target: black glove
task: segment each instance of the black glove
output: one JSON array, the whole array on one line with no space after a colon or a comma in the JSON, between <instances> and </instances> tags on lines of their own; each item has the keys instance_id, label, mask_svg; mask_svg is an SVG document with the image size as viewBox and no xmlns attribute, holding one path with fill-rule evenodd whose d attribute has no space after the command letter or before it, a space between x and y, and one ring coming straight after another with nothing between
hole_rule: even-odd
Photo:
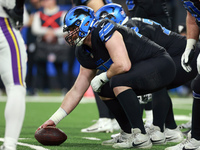
<instances>
[{"instance_id":1,"label":"black glove","mask_svg":"<svg viewBox=\"0 0 200 150\"><path fill-rule=\"evenodd\" d=\"M18 9L16 6L12 9L8 9L4 7L3 8L9 16L13 21L14 23L14 27L19 30L23 25L23 9Z\"/></svg>"}]
</instances>

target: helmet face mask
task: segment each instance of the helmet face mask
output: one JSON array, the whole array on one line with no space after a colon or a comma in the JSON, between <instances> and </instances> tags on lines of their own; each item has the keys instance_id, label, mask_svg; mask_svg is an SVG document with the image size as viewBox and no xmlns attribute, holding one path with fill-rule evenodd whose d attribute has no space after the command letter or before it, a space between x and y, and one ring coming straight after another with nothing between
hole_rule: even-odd
<instances>
[{"instance_id":1,"label":"helmet face mask","mask_svg":"<svg viewBox=\"0 0 200 150\"><path fill-rule=\"evenodd\" d=\"M78 42L79 36L78 38L79 27L75 27L77 28L69 29L69 30L66 37L65 38L65 39L68 43L70 46L76 46L76 45Z\"/></svg>"},{"instance_id":2,"label":"helmet face mask","mask_svg":"<svg viewBox=\"0 0 200 150\"><path fill-rule=\"evenodd\" d=\"M66 37L65 40L72 46L78 46L82 45L84 40L90 32L95 19L94 12L92 9L86 6L79 6L72 8L66 15L64 18L64 25L63 32L69 32Z\"/></svg>"}]
</instances>

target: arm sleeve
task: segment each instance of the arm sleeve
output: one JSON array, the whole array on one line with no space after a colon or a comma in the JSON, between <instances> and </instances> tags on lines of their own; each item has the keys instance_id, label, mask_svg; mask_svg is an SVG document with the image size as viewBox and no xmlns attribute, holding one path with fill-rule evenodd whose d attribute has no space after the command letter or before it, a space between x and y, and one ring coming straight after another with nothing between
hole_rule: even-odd
<instances>
[{"instance_id":1,"label":"arm sleeve","mask_svg":"<svg viewBox=\"0 0 200 150\"><path fill-rule=\"evenodd\" d=\"M19 9L23 9L24 4L25 0L16 0L16 8Z\"/></svg>"}]
</instances>

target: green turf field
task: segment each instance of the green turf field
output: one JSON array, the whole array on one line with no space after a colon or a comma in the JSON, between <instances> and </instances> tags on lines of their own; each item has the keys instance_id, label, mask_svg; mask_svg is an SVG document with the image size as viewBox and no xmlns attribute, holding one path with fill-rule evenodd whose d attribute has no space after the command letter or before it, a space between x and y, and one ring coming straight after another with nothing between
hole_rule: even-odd
<instances>
[{"instance_id":1,"label":"green turf field","mask_svg":"<svg viewBox=\"0 0 200 150\"><path fill-rule=\"evenodd\" d=\"M98 120L98 114L97 107L93 99L87 99L83 99L83 101L88 100L89 103L81 103L77 106L75 110L58 124L57 127L64 131L67 134L68 138L64 143L59 146L44 146L37 142L34 136L35 130L45 121L57 110L61 103L62 97L56 96L47 96L49 97L41 96L36 97L27 97L26 108L26 113L24 122L20 137L19 142L18 150L29 150L34 149L41 150L45 149L54 150L65 150L63 149L72 150L110 150L114 148L107 146L102 146L101 142L110 138L111 133L81 133L80 130L93 124L92 120ZM192 105L192 99L190 98L188 99L182 98L173 99L174 108L174 112L176 116L177 124L185 123L190 117ZM4 116L5 101L6 97L0 97L0 146L2 143L4 133L4 129L5 125ZM169 146L174 145L174 143L168 143L163 146L153 146L151 150L162 150ZM91 140L85 139L89 137L98 139L100 140Z\"/></svg>"}]
</instances>

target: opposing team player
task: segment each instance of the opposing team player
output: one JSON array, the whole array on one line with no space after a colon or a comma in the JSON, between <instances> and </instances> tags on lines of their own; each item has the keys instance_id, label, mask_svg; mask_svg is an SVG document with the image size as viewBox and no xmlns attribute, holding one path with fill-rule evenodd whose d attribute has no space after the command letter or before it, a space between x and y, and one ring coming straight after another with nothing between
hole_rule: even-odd
<instances>
[{"instance_id":1,"label":"opposing team player","mask_svg":"<svg viewBox=\"0 0 200 150\"><path fill-rule=\"evenodd\" d=\"M25 112L25 103L26 87L25 83L26 67L27 56L24 42L22 38L19 30L22 26L23 20L23 10L24 0L0 0L0 59L0 72L1 78L6 89L7 99L5 110L5 118L6 122L5 131L4 142L0 149L3 150L16 150L17 143L21 130L24 118Z\"/></svg>"}]
</instances>

